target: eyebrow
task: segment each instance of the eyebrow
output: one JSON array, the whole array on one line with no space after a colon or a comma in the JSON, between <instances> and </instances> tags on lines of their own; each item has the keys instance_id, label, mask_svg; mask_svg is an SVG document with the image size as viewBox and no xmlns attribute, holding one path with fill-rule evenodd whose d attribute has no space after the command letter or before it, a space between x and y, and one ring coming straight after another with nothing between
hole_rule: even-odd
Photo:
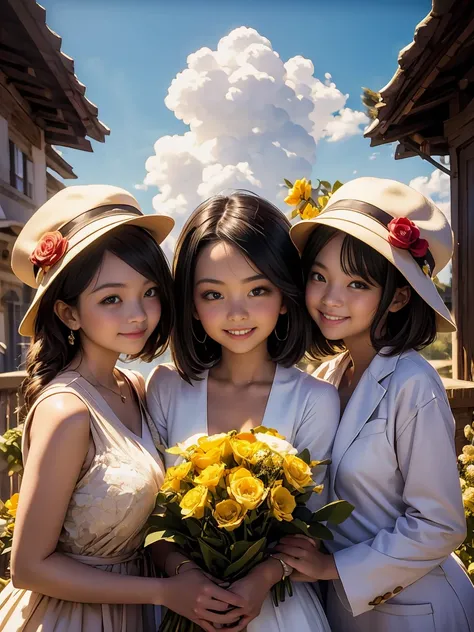
<instances>
[{"instance_id":1,"label":"eyebrow","mask_svg":"<svg viewBox=\"0 0 474 632\"><path fill-rule=\"evenodd\" d=\"M321 268L325 270L329 270L328 269L324 264L317 261L315 261L312 267L316 267L316 266Z\"/></svg>"},{"instance_id":2,"label":"eyebrow","mask_svg":"<svg viewBox=\"0 0 474 632\"><path fill-rule=\"evenodd\" d=\"M203 283L207 283L221 285L225 285L224 282L216 279L208 278L203 278L196 282L196 286ZM262 274L258 274L244 279L242 281L243 284L248 283L259 280L267 280L266 276Z\"/></svg>"},{"instance_id":3,"label":"eyebrow","mask_svg":"<svg viewBox=\"0 0 474 632\"><path fill-rule=\"evenodd\" d=\"M105 289L113 289L122 288L122 289L127 287L126 284L120 283L105 283L95 288L91 293L92 294L93 294ZM154 282L152 281L147 279L145 283L143 284L144 286Z\"/></svg>"}]
</instances>

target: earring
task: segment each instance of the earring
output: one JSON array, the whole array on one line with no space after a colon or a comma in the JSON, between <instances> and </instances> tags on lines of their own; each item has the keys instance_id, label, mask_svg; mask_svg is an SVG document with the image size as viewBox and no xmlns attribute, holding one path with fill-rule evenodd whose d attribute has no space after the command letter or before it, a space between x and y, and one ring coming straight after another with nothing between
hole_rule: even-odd
<instances>
[{"instance_id":1,"label":"earring","mask_svg":"<svg viewBox=\"0 0 474 632\"><path fill-rule=\"evenodd\" d=\"M193 336L198 343L203 344L206 342L207 338L207 334L208 333L204 332L204 336L203 340L198 340L200 339L196 336L193 325L191 328Z\"/></svg>"},{"instance_id":2,"label":"earring","mask_svg":"<svg viewBox=\"0 0 474 632\"><path fill-rule=\"evenodd\" d=\"M287 326L285 336L281 338L282 337L279 337L277 330L277 326L275 327L274 332L276 339L281 342L286 341L288 337L289 333L289 316L287 316Z\"/></svg>"},{"instance_id":3,"label":"earring","mask_svg":"<svg viewBox=\"0 0 474 632\"><path fill-rule=\"evenodd\" d=\"M69 345L74 346L75 342L75 336L73 330L70 330L70 333L68 337L68 341Z\"/></svg>"}]
</instances>

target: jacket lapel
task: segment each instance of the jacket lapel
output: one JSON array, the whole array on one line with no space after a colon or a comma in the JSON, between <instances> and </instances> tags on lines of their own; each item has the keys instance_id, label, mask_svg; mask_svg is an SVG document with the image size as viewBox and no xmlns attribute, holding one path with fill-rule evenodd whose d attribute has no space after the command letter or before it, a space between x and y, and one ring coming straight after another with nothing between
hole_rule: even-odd
<instances>
[{"instance_id":1,"label":"jacket lapel","mask_svg":"<svg viewBox=\"0 0 474 632\"><path fill-rule=\"evenodd\" d=\"M341 418L333 446L331 472L331 485L334 489L334 484L340 462L345 453L365 424L370 418L386 393L386 388L381 384L382 380L394 371L398 361L399 355L389 357L377 354L363 375L352 395Z\"/></svg>"}]
</instances>

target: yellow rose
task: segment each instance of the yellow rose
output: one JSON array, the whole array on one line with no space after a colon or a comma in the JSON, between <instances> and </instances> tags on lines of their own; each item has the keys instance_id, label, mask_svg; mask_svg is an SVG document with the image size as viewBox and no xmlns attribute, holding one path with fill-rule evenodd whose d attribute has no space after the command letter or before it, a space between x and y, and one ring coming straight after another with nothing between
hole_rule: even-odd
<instances>
[{"instance_id":1,"label":"yellow rose","mask_svg":"<svg viewBox=\"0 0 474 632\"><path fill-rule=\"evenodd\" d=\"M246 514L245 509L237 502L231 499L227 499L218 503L215 508L213 515L219 527L228 531L232 531L239 527L243 520Z\"/></svg>"},{"instance_id":2,"label":"yellow rose","mask_svg":"<svg viewBox=\"0 0 474 632\"><path fill-rule=\"evenodd\" d=\"M466 466L470 464L474 464L474 446L472 445L468 445L464 446L462 451L463 453L458 457L460 462L464 464Z\"/></svg>"},{"instance_id":3,"label":"yellow rose","mask_svg":"<svg viewBox=\"0 0 474 632\"><path fill-rule=\"evenodd\" d=\"M227 438L227 433L220 433L209 436L203 436L198 440L198 444L199 448L205 452L218 448L220 448Z\"/></svg>"},{"instance_id":4,"label":"yellow rose","mask_svg":"<svg viewBox=\"0 0 474 632\"><path fill-rule=\"evenodd\" d=\"M166 479L175 479L182 480L187 477L193 466L191 462L184 462L176 466L172 466L167 470L166 475Z\"/></svg>"},{"instance_id":5,"label":"yellow rose","mask_svg":"<svg viewBox=\"0 0 474 632\"><path fill-rule=\"evenodd\" d=\"M233 481L239 478L248 477L252 477L253 475L249 470L242 466L237 467L232 469L228 471L227 481L228 485Z\"/></svg>"},{"instance_id":6,"label":"yellow rose","mask_svg":"<svg viewBox=\"0 0 474 632\"><path fill-rule=\"evenodd\" d=\"M235 434L233 438L239 440L245 440L253 444L256 440L254 434L251 432L241 432L236 434Z\"/></svg>"},{"instance_id":7,"label":"yellow rose","mask_svg":"<svg viewBox=\"0 0 474 632\"><path fill-rule=\"evenodd\" d=\"M474 513L474 487L469 487L464 491L463 496L463 500L465 508Z\"/></svg>"},{"instance_id":8,"label":"yellow rose","mask_svg":"<svg viewBox=\"0 0 474 632\"><path fill-rule=\"evenodd\" d=\"M291 485L298 490L302 490L313 483L312 478L312 472L308 464L307 464L301 459L293 455L286 455L283 460L283 468L286 480Z\"/></svg>"},{"instance_id":9,"label":"yellow rose","mask_svg":"<svg viewBox=\"0 0 474 632\"><path fill-rule=\"evenodd\" d=\"M18 506L19 496L19 495L20 494L16 493L12 495L10 499L5 502L5 506L8 511L8 514L15 518L16 516Z\"/></svg>"},{"instance_id":10,"label":"yellow rose","mask_svg":"<svg viewBox=\"0 0 474 632\"><path fill-rule=\"evenodd\" d=\"M5 530L8 536L13 536L15 525L14 521L5 527Z\"/></svg>"},{"instance_id":11,"label":"yellow rose","mask_svg":"<svg viewBox=\"0 0 474 632\"><path fill-rule=\"evenodd\" d=\"M284 440L286 437L280 434L277 430L263 426L258 426L253 429L253 431L256 435L258 433L271 435Z\"/></svg>"},{"instance_id":12,"label":"yellow rose","mask_svg":"<svg viewBox=\"0 0 474 632\"><path fill-rule=\"evenodd\" d=\"M216 447L205 452L201 449L196 450L190 457L192 463L199 471L203 470L207 467L214 464L219 464L221 461L221 451L219 447Z\"/></svg>"},{"instance_id":13,"label":"yellow rose","mask_svg":"<svg viewBox=\"0 0 474 632\"><path fill-rule=\"evenodd\" d=\"M272 515L279 521L292 521L293 519L292 513L296 506L296 502L295 499L288 489L282 486L282 481L277 481L271 491L270 494L269 504L271 508Z\"/></svg>"},{"instance_id":14,"label":"yellow rose","mask_svg":"<svg viewBox=\"0 0 474 632\"><path fill-rule=\"evenodd\" d=\"M236 462L239 464L244 460L248 459L252 454L255 446L255 442L250 442L246 440L243 440L232 438L230 442Z\"/></svg>"},{"instance_id":15,"label":"yellow rose","mask_svg":"<svg viewBox=\"0 0 474 632\"><path fill-rule=\"evenodd\" d=\"M202 485L208 488L215 488L219 483L224 473L225 468L225 464L214 464L209 466L202 470L199 476L195 478L194 482L197 484Z\"/></svg>"},{"instance_id":16,"label":"yellow rose","mask_svg":"<svg viewBox=\"0 0 474 632\"><path fill-rule=\"evenodd\" d=\"M259 479L252 476L245 476L237 474L230 483L228 488L228 492L230 496L246 509L250 510L254 509L263 501L265 489L263 482Z\"/></svg>"},{"instance_id":17,"label":"yellow rose","mask_svg":"<svg viewBox=\"0 0 474 632\"><path fill-rule=\"evenodd\" d=\"M166 479L161 487L160 491L163 492L171 491L177 493L180 491L181 487L181 482L179 479L175 478L176 479Z\"/></svg>"},{"instance_id":18,"label":"yellow rose","mask_svg":"<svg viewBox=\"0 0 474 632\"><path fill-rule=\"evenodd\" d=\"M202 485L198 485L185 494L180 503L181 512L184 518L194 517L198 519L203 518L208 496L208 489Z\"/></svg>"},{"instance_id":19,"label":"yellow rose","mask_svg":"<svg viewBox=\"0 0 474 632\"><path fill-rule=\"evenodd\" d=\"M320 485L316 485L312 490L314 493L321 494L324 488L324 485L322 484Z\"/></svg>"}]
</instances>

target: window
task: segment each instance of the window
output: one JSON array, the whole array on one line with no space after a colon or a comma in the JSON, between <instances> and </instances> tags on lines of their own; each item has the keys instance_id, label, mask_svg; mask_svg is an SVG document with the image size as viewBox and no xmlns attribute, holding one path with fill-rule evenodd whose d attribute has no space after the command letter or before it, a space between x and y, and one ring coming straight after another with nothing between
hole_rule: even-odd
<instances>
[{"instance_id":1,"label":"window","mask_svg":"<svg viewBox=\"0 0 474 632\"><path fill-rule=\"evenodd\" d=\"M25 352L22 346L21 338L18 332L18 328L21 321L21 303L18 295L15 291L11 290L6 292L2 299L2 303L5 315L5 328L6 338L5 363L5 371L14 371L19 370L21 364L24 359Z\"/></svg>"},{"instance_id":2,"label":"window","mask_svg":"<svg viewBox=\"0 0 474 632\"><path fill-rule=\"evenodd\" d=\"M33 164L28 158L26 154L22 151L10 140L9 142L10 158L10 184L19 191L31 198L33 197L33 186L32 182L33 178Z\"/></svg>"}]
</instances>

